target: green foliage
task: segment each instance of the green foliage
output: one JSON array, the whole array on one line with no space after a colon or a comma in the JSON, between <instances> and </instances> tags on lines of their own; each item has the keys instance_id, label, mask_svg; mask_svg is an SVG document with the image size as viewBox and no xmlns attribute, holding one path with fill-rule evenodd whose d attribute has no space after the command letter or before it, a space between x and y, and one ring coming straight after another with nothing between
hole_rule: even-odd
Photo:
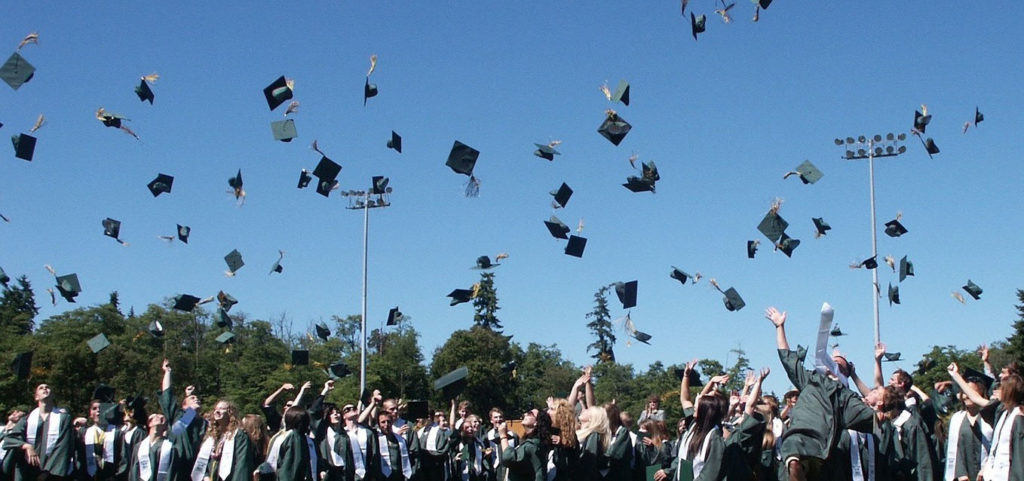
<instances>
[{"instance_id":1,"label":"green foliage","mask_svg":"<svg viewBox=\"0 0 1024 481\"><path fill-rule=\"evenodd\" d=\"M980 356L976 351L959 349L952 345L945 346L933 346L930 352L924 355L918 364L919 368L927 359L932 366L923 371L919 370L910 373L913 378L914 385L918 387L927 393L931 391L935 382L952 380L946 370L950 363L956 362L961 369L969 367L982 372L982 364Z\"/></svg>"},{"instance_id":2,"label":"green foliage","mask_svg":"<svg viewBox=\"0 0 1024 481\"><path fill-rule=\"evenodd\" d=\"M499 310L497 294L494 285L494 272L485 272L481 273L481 278L477 294L473 301L475 313L473 319L475 325L498 332L502 331L502 324L495 314Z\"/></svg>"},{"instance_id":3,"label":"green foliage","mask_svg":"<svg viewBox=\"0 0 1024 481\"><path fill-rule=\"evenodd\" d=\"M469 371L467 386L460 398L471 400L476 411L483 411L495 406L508 410L517 404L514 398L516 392L515 385L510 373L502 368L513 359L513 351L508 337L480 326L475 326L468 330L459 330L454 332L446 343L435 350L430 371L431 378L436 379L462 366L466 366ZM433 406L449 406L450 399L442 399L443 395L439 390L432 394Z\"/></svg>"},{"instance_id":4,"label":"green foliage","mask_svg":"<svg viewBox=\"0 0 1024 481\"><path fill-rule=\"evenodd\" d=\"M35 303L33 291L27 277L23 275L17 279L17 285L13 285L5 289L0 304L0 342L19 336L23 336L32 332L34 328L34 318L38 313L38 308Z\"/></svg>"},{"instance_id":5,"label":"green foliage","mask_svg":"<svg viewBox=\"0 0 1024 481\"><path fill-rule=\"evenodd\" d=\"M567 397L570 389L581 372L570 362L564 359L559 349L554 345L546 346L534 343L530 343L524 353L517 344L513 346L516 351L515 358L517 365L514 373L514 379L516 383L516 404L512 406L514 413L518 413L534 407L544 407L548 396L559 397Z\"/></svg>"},{"instance_id":6,"label":"green foliage","mask_svg":"<svg viewBox=\"0 0 1024 481\"><path fill-rule=\"evenodd\" d=\"M730 354L736 354L736 362L725 372L729 375L729 381L725 384L725 388L730 391L734 391L742 389L745 377L750 368L749 360L745 355L745 351L738 347L730 350Z\"/></svg>"},{"instance_id":7,"label":"green foliage","mask_svg":"<svg viewBox=\"0 0 1024 481\"><path fill-rule=\"evenodd\" d=\"M1019 304L1015 306L1018 312L1018 318L1013 324L1013 334L1007 338L1004 349L1009 361L1017 361L1019 364L1024 363L1024 290L1018 289L1017 296ZM997 367L1001 368L1005 364L1001 364Z\"/></svg>"},{"instance_id":8,"label":"green foliage","mask_svg":"<svg viewBox=\"0 0 1024 481\"><path fill-rule=\"evenodd\" d=\"M631 364L622 365L612 362L604 362L593 365L592 376L595 381L594 390L595 402L602 404L614 401L624 408L632 408L637 399L646 397L649 393L641 392L634 379L634 370Z\"/></svg>"},{"instance_id":9,"label":"green foliage","mask_svg":"<svg viewBox=\"0 0 1024 481\"><path fill-rule=\"evenodd\" d=\"M400 321L396 329L381 336L379 330L375 335L380 340L378 349L367 361L367 382L370 389L378 389L387 396L404 399L425 399L429 393L427 383L427 371L423 364L423 356L418 344L419 334L404 322Z\"/></svg>"},{"instance_id":10,"label":"green foliage","mask_svg":"<svg viewBox=\"0 0 1024 481\"><path fill-rule=\"evenodd\" d=\"M592 319L587 325L597 339L587 347L588 351L595 351L593 358L597 360L599 364L604 363L615 363L615 358L613 348L616 339L612 328L611 317L608 305L607 296L610 286L604 286L595 293L594 310L586 314L587 318Z\"/></svg>"}]
</instances>

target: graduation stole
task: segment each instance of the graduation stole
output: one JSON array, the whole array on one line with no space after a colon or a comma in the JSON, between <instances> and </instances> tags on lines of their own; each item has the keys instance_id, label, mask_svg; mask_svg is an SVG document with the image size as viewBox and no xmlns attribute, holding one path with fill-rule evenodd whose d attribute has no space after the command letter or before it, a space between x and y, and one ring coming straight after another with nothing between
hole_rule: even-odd
<instances>
[{"instance_id":1,"label":"graduation stole","mask_svg":"<svg viewBox=\"0 0 1024 481\"><path fill-rule=\"evenodd\" d=\"M382 471L385 477L391 476L392 468L392 463L390 457L390 450L387 437L384 433L378 434L379 450L382 462L381 465ZM410 478L412 473L407 449L404 438L396 434L392 433L399 448L402 470L403 474L406 479Z\"/></svg>"},{"instance_id":2,"label":"graduation stole","mask_svg":"<svg viewBox=\"0 0 1024 481\"><path fill-rule=\"evenodd\" d=\"M365 454L367 443L367 430L356 425L352 431L345 429L350 442L350 449L353 454L353 462L355 466L355 474L361 478L364 477L366 472L365 463Z\"/></svg>"},{"instance_id":3,"label":"graduation stole","mask_svg":"<svg viewBox=\"0 0 1024 481\"><path fill-rule=\"evenodd\" d=\"M149 481L152 476L151 456L150 452L152 444L151 438L148 435L139 445L139 454L138 458L139 470L139 478L143 481ZM157 468L157 476L156 481L166 481L169 473L172 443L164 438L159 438L160 447Z\"/></svg>"},{"instance_id":4,"label":"graduation stole","mask_svg":"<svg viewBox=\"0 0 1024 481\"><path fill-rule=\"evenodd\" d=\"M847 430L850 437L850 456L852 477L854 481L864 481L864 471L861 463L860 448L860 433L854 430ZM868 456L867 477L868 481L875 481L875 449L873 436L866 434L866 446L868 450Z\"/></svg>"},{"instance_id":5,"label":"graduation stole","mask_svg":"<svg viewBox=\"0 0 1024 481\"><path fill-rule=\"evenodd\" d=\"M196 410L192 408L189 408L184 410L184 414L176 421L172 424L171 431L172 433L178 435L183 434L196 416Z\"/></svg>"},{"instance_id":6,"label":"graduation stole","mask_svg":"<svg viewBox=\"0 0 1024 481\"><path fill-rule=\"evenodd\" d=\"M896 429L897 439L902 443L902 425L906 423L911 417L911 414L909 410L905 410L893 421L893 425Z\"/></svg>"},{"instance_id":7,"label":"graduation stole","mask_svg":"<svg viewBox=\"0 0 1024 481\"><path fill-rule=\"evenodd\" d=\"M467 462L466 455L472 454L473 459L472 468L472 474L480 474L482 471L482 452L478 443L477 443L475 439L470 441L470 444L460 443L461 447L460 451L464 454L462 461L464 464L461 474L462 481L468 481L470 478L470 468L471 464Z\"/></svg>"},{"instance_id":8,"label":"graduation stole","mask_svg":"<svg viewBox=\"0 0 1024 481\"><path fill-rule=\"evenodd\" d=\"M684 460L692 461L692 469L693 479L697 478L705 465L707 453L708 453L712 436L715 432L720 431L720 427L716 426L705 435L701 448L694 460L688 460L687 455L688 449L694 434L694 429L690 429L683 437L679 450L678 457ZM680 470L677 470L677 479L680 479Z\"/></svg>"},{"instance_id":9,"label":"graduation stole","mask_svg":"<svg viewBox=\"0 0 1024 481\"><path fill-rule=\"evenodd\" d=\"M437 449L437 443L442 433L448 429L442 429L439 425L435 424L425 431L426 443L425 441L426 448L430 453L435 455L440 454Z\"/></svg>"},{"instance_id":10,"label":"graduation stole","mask_svg":"<svg viewBox=\"0 0 1024 481\"><path fill-rule=\"evenodd\" d=\"M216 442L213 437L207 437L203 442L198 453L194 466L191 472L191 481L201 481L206 473L210 458Z\"/></svg>"},{"instance_id":11,"label":"graduation stole","mask_svg":"<svg viewBox=\"0 0 1024 481\"><path fill-rule=\"evenodd\" d=\"M45 454L49 456L52 452L58 439L60 433L61 415L65 413L62 408L54 407L51 411L47 420L49 425L46 439ZM26 442L35 447L36 439L40 417L39 408L35 408L29 415L26 424Z\"/></svg>"},{"instance_id":12,"label":"graduation stole","mask_svg":"<svg viewBox=\"0 0 1024 481\"><path fill-rule=\"evenodd\" d=\"M281 448L290 431L282 431L273 439L271 447L264 464L270 468L275 473L278 468L277 464ZM315 477L317 472L316 466L317 460L316 448L313 440L307 436L299 434L306 442L309 454L311 474Z\"/></svg>"},{"instance_id":13,"label":"graduation stole","mask_svg":"<svg viewBox=\"0 0 1024 481\"><path fill-rule=\"evenodd\" d=\"M492 464L494 468L498 468L501 463L501 453L503 452L500 441L501 441L496 429L491 429L486 435L496 454ZM509 449L513 448L516 446L514 437L512 437L512 433L509 431L507 440Z\"/></svg>"},{"instance_id":14,"label":"graduation stole","mask_svg":"<svg viewBox=\"0 0 1024 481\"><path fill-rule=\"evenodd\" d=\"M338 432L332 427L328 427L326 438L329 454L330 465L337 467L345 467L344 457L339 454L336 447L337 443L337 437L342 434Z\"/></svg>"},{"instance_id":15,"label":"graduation stole","mask_svg":"<svg viewBox=\"0 0 1024 481\"><path fill-rule=\"evenodd\" d=\"M955 473L956 455L958 447L959 434L961 430L963 421L968 418L969 414L965 411L961 410L954 414L951 419L947 441L947 448L944 479L949 480L955 479ZM980 416L976 416L974 423L980 423L978 427L981 433L980 465L984 465L990 448L993 432L992 426L983 420Z\"/></svg>"},{"instance_id":16,"label":"graduation stole","mask_svg":"<svg viewBox=\"0 0 1024 481\"><path fill-rule=\"evenodd\" d=\"M230 478L233 468L233 464L234 444L236 436L240 433L237 428L230 436L226 436L221 447L221 454L218 466L217 475L223 480Z\"/></svg>"},{"instance_id":17,"label":"graduation stole","mask_svg":"<svg viewBox=\"0 0 1024 481\"><path fill-rule=\"evenodd\" d=\"M1011 458L1010 460L1010 454L1013 426L1015 418L1021 415L1021 407L1017 406L1011 410L1003 413L996 425L993 441L995 442L982 469L983 476L986 480L990 479L994 480L1009 479Z\"/></svg>"}]
</instances>

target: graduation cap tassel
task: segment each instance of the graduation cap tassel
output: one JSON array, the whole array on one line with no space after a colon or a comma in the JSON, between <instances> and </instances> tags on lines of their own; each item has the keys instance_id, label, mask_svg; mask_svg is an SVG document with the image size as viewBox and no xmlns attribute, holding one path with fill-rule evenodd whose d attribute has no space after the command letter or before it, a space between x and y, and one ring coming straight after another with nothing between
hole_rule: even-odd
<instances>
[{"instance_id":1,"label":"graduation cap tassel","mask_svg":"<svg viewBox=\"0 0 1024 481\"><path fill-rule=\"evenodd\" d=\"M477 197L479 194L480 181L474 176L472 174L466 184L465 193L465 197Z\"/></svg>"},{"instance_id":2,"label":"graduation cap tassel","mask_svg":"<svg viewBox=\"0 0 1024 481\"><path fill-rule=\"evenodd\" d=\"M40 129L45 123L45 117L43 114L39 114L39 115L35 123L31 129L30 128L30 133L33 133Z\"/></svg>"},{"instance_id":3,"label":"graduation cap tassel","mask_svg":"<svg viewBox=\"0 0 1024 481\"><path fill-rule=\"evenodd\" d=\"M300 104L298 101L292 101L289 105L284 113L284 115L286 118L289 114L297 112L299 108Z\"/></svg>"},{"instance_id":4,"label":"graduation cap tassel","mask_svg":"<svg viewBox=\"0 0 1024 481\"><path fill-rule=\"evenodd\" d=\"M38 40L39 36L37 32L33 32L24 37L20 42L17 48L19 50L26 45L30 44L34 44L38 45Z\"/></svg>"},{"instance_id":5,"label":"graduation cap tassel","mask_svg":"<svg viewBox=\"0 0 1024 481\"><path fill-rule=\"evenodd\" d=\"M372 54L370 58L370 67L365 77L369 77L374 71L376 67L377 61L378 58L376 54Z\"/></svg>"},{"instance_id":6,"label":"graduation cap tassel","mask_svg":"<svg viewBox=\"0 0 1024 481\"><path fill-rule=\"evenodd\" d=\"M605 81L605 83L601 85L600 89L608 101L612 101L612 94L609 87L607 83L607 81Z\"/></svg>"},{"instance_id":7,"label":"graduation cap tassel","mask_svg":"<svg viewBox=\"0 0 1024 481\"><path fill-rule=\"evenodd\" d=\"M326 155L319 149L318 145L317 140L314 140L311 146L312 150L313 150L323 156L326 157Z\"/></svg>"},{"instance_id":8,"label":"graduation cap tassel","mask_svg":"<svg viewBox=\"0 0 1024 481\"><path fill-rule=\"evenodd\" d=\"M140 77L147 82L151 83L155 83L159 78L158 74L154 72L154 73Z\"/></svg>"},{"instance_id":9,"label":"graduation cap tassel","mask_svg":"<svg viewBox=\"0 0 1024 481\"><path fill-rule=\"evenodd\" d=\"M57 303L54 290L51 288L47 288L47 292L49 293L51 300L52 306L56 306ZM962 299L961 302L963 302Z\"/></svg>"},{"instance_id":10,"label":"graduation cap tassel","mask_svg":"<svg viewBox=\"0 0 1024 481\"><path fill-rule=\"evenodd\" d=\"M141 140L141 139L138 134L137 134L128 127L124 125L123 125L118 128L121 130L135 138L137 140Z\"/></svg>"}]
</instances>

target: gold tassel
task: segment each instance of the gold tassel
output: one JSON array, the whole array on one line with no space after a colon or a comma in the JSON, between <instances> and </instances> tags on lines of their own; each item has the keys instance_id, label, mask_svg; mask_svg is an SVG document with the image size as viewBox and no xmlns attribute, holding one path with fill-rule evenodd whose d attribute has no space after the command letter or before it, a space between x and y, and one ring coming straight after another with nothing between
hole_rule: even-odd
<instances>
[{"instance_id":1,"label":"gold tassel","mask_svg":"<svg viewBox=\"0 0 1024 481\"><path fill-rule=\"evenodd\" d=\"M43 114L39 114L39 115L34 125L30 130L31 133L33 133L40 129L45 123L45 117Z\"/></svg>"},{"instance_id":2,"label":"gold tassel","mask_svg":"<svg viewBox=\"0 0 1024 481\"><path fill-rule=\"evenodd\" d=\"M159 75L158 74L154 72L154 73L140 77L144 80L149 83L154 83L159 79Z\"/></svg>"},{"instance_id":3,"label":"gold tassel","mask_svg":"<svg viewBox=\"0 0 1024 481\"><path fill-rule=\"evenodd\" d=\"M376 67L377 61L378 58L376 54L372 54L370 58L370 67L365 77L369 77L374 71Z\"/></svg>"},{"instance_id":4,"label":"gold tassel","mask_svg":"<svg viewBox=\"0 0 1024 481\"><path fill-rule=\"evenodd\" d=\"M18 45L17 50L19 50L26 45L31 44L29 43L38 45L38 38L39 36L37 32L33 32L24 37Z\"/></svg>"}]
</instances>

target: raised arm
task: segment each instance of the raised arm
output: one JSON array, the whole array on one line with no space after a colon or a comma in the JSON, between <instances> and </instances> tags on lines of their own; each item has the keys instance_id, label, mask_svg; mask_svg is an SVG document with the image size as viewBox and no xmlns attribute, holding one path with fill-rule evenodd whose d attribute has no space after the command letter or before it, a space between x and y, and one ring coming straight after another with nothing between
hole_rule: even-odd
<instances>
[{"instance_id":1,"label":"raised arm","mask_svg":"<svg viewBox=\"0 0 1024 481\"><path fill-rule=\"evenodd\" d=\"M162 378L161 389L163 391L169 390L172 386L171 367L170 363L168 359L164 359L162 364L162 368L164 373Z\"/></svg>"},{"instance_id":2,"label":"raised arm","mask_svg":"<svg viewBox=\"0 0 1024 481\"><path fill-rule=\"evenodd\" d=\"M850 378L854 383L858 390L861 396L867 397L871 390L863 381L857 374L854 363L848 361L848 363L850 374Z\"/></svg>"},{"instance_id":3,"label":"raised arm","mask_svg":"<svg viewBox=\"0 0 1024 481\"><path fill-rule=\"evenodd\" d=\"M874 377L875 387L883 387L885 384L882 372L881 360L886 350L885 344L880 342L876 345L874 353Z\"/></svg>"},{"instance_id":4,"label":"raised arm","mask_svg":"<svg viewBox=\"0 0 1024 481\"><path fill-rule=\"evenodd\" d=\"M958 365L954 362L947 367L947 370L954 381L960 388L963 393L974 403L982 407L985 407L989 405L991 401L976 391L962 376L959 372Z\"/></svg>"},{"instance_id":5,"label":"raised arm","mask_svg":"<svg viewBox=\"0 0 1024 481\"><path fill-rule=\"evenodd\" d=\"M765 367L757 374L755 374L755 379L751 386L751 390L747 398L745 409L745 415L750 416L753 414L754 408L761 396L763 380L770 374L770 368Z\"/></svg>"},{"instance_id":6,"label":"raised arm","mask_svg":"<svg viewBox=\"0 0 1024 481\"><path fill-rule=\"evenodd\" d=\"M983 365L984 372L986 375L994 378L997 377L989 360L989 349L987 345L981 345L979 348L979 352Z\"/></svg>"},{"instance_id":7,"label":"raised arm","mask_svg":"<svg viewBox=\"0 0 1024 481\"><path fill-rule=\"evenodd\" d=\"M693 369L697 362L695 358L694 360L686 363L681 381L680 391L679 395L681 406L684 411L693 408L693 403L689 400L690 378L693 372Z\"/></svg>"},{"instance_id":8,"label":"raised arm","mask_svg":"<svg viewBox=\"0 0 1024 481\"><path fill-rule=\"evenodd\" d=\"M723 385L729 381L730 377L727 375L718 375L711 377L709 381L705 384L699 396L703 396L708 394L719 385Z\"/></svg>"},{"instance_id":9,"label":"raised arm","mask_svg":"<svg viewBox=\"0 0 1024 481\"><path fill-rule=\"evenodd\" d=\"M382 399L382 395L379 390L375 389L372 394L370 403L365 407L358 417L357 422L364 425L369 426L372 420L376 418L376 408L378 404Z\"/></svg>"},{"instance_id":10,"label":"raised arm","mask_svg":"<svg viewBox=\"0 0 1024 481\"><path fill-rule=\"evenodd\" d=\"M590 407L596 405L591 374L592 370L592 366L587 366L584 370L586 381L584 385L585 395L585 401L586 407Z\"/></svg>"},{"instance_id":11,"label":"raised arm","mask_svg":"<svg viewBox=\"0 0 1024 481\"><path fill-rule=\"evenodd\" d=\"M775 307L769 307L765 312L765 317L775 326L776 332L776 336L777 348L781 350L790 350L784 326L787 317L787 313L778 311Z\"/></svg>"},{"instance_id":12,"label":"raised arm","mask_svg":"<svg viewBox=\"0 0 1024 481\"><path fill-rule=\"evenodd\" d=\"M450 402L450 406L449 421L448 425L454 430L455 423L456 405L456 400L454 397Z\"/></svg>"},{"instance_id":13,"label":"raised arm","mask_svg":"<svg viewBox=\"0 0 1024 481\"><path fill-rule=\"evenodd\" d=\"M583 387L583 383L587 382L587 374L581 374L574 383L567 399L569 405L574 408L578 401L579 396L579 392Z\"/></svg>"},{"instance_id":14,"label":"raised arm","mask_svg":"<svg viewBox=\"0 0 1024 481\"><path fill-rule=\"evenodd\" d=\"M294 405L302 405L303 399L307 392L312 386L311 381L306 381L301 387L293 402Z\"/></svg>"},{"instance_id":15,"label":"raised arm","mask_svg":"<svg viewBox=\"0 0 1024 481\"><path fill-rule=\"evenodd\" d=\"M275 391L266 398L263 403L263 407L271 406L280 394L285 391L290 391L294 390L294 386L290 383L285 383Z\"/></svg>"}]
</instances>

